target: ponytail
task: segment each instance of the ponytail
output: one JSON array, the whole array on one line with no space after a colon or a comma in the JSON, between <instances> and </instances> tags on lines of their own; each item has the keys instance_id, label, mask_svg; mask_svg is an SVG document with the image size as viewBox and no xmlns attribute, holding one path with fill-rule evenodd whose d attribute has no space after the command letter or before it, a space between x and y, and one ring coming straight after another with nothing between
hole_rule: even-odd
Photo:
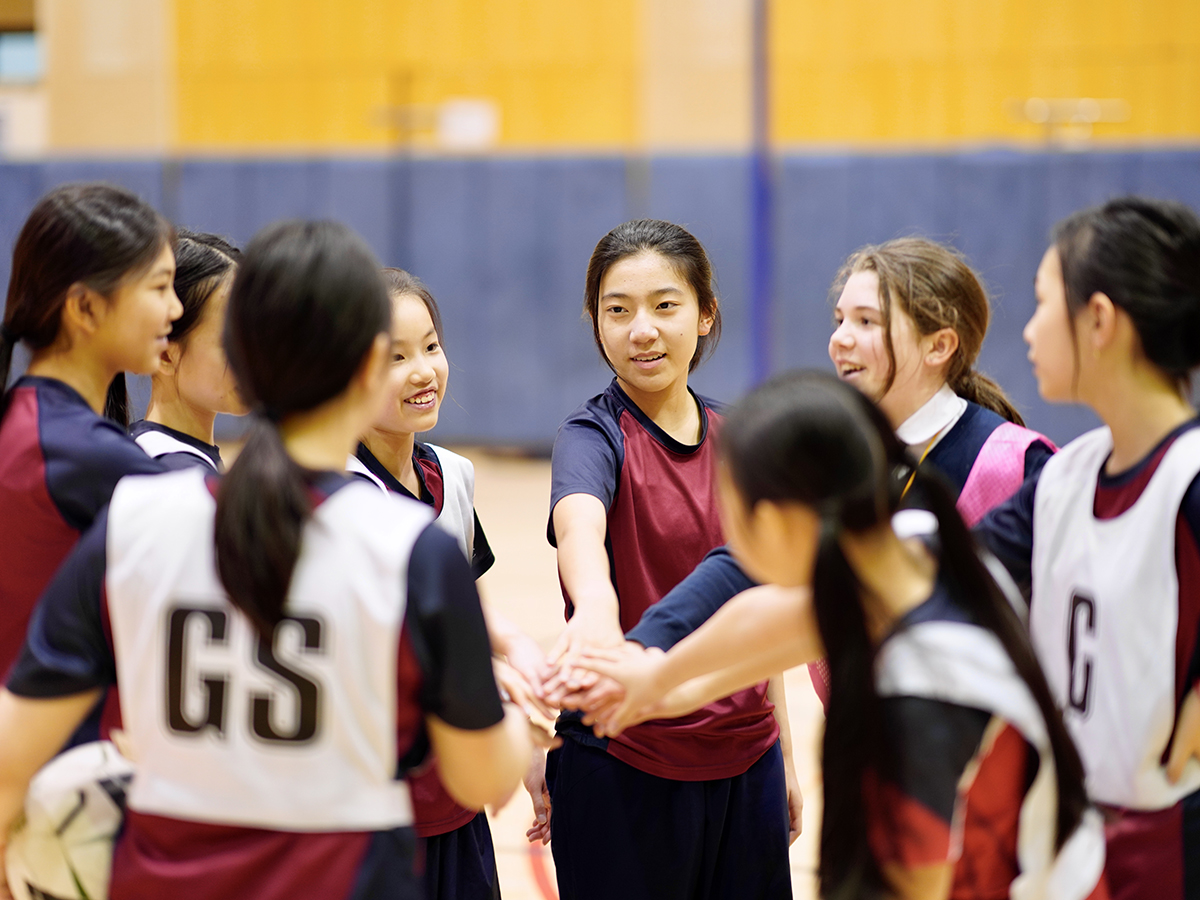
<instances>
[{"instance_id":1,"label":"ponytail","mask_svg":"<svg viewBox=\"0 0 1200 900\"><path fill-rule=\"evenodd\" d=\"M820 633L825 642L830 672L830 689L823 740L822 763L824 797L839 797L838 802L827 804L822 816L818 867L821 897L882 897L888 884L870 848L864 793L865 775L886 763L887 755L880 750L883 739L881 706L874 679L875 654L860 600L862 586L840 547L836 523L825 520L813 575L814 609Z\"/></svg>"},{"instance_id":2,"label":"ponytail","mask_svg":"<svg viewBox=\"0 0 1200 900\"><path fill-rule=\"evenodd\" d=\"M255 413L246 443L218 487L214 528L217 571L232 603L244 612L264 638L284 617L290 581L300 553L302 533L313 506L309 489L315 473L300 467L287 452L278 425L291 415L312 410L342 394L359 371L378 335L388 334L392 311L377 262L365 242L345 226L336 223L289 221L267 226L247 246L230 290L224 335L225 352L240 392Z\"/></svg>"},{"instance_id":3,"label":"ponytail","mask_svg":"<svg viewBox=\"0 0 1200 900\"><path fill-rule=\"evenodd\" d=\"M1023 418L998 384L987 376L968 367L951 386L957 395L967 400L992 411L1014 424L1025 427Z\"/></svg>"},{"instance_id":4,"label":"ponytail","mask_svg":"<svg viewBox=\"0 0 1200 900\"><path fill-rule=\"evenodd\" d=\"M104 413L106 417L115 422L124 429L128 429L129 419L128 398L126 376L124 372L119 372L110 384L107 391Z\"/></svg>"},{"instance_id":5,"label":"ponytail","mask_svg":"<svg viewBox=\"0 0 1200 900\"><path fill-rule=\"evenodd\" d=\"M249 617L261 635L269 635L283 617L288 588L299 554L302 529L311 509L306 472L287 454L277 424L255 415L245 445L219 486L215 525L215 544L218 573L231 601Z\"/></svg>"}]
</instances>

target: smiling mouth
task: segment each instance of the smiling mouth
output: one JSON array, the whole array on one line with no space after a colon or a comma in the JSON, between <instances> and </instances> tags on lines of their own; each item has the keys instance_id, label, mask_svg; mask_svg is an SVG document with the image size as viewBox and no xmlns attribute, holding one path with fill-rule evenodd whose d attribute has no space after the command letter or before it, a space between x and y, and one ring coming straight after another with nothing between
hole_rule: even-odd
<instances>
[{"instance_id":1,"label":"smiling mouth","mask_svg":"<svg viewBox=\"0 0 1200 900\"><path fill-rule=\"evenodd\" d=\"M426 391L409 398L405 399L405 403L417 406L423 406L430 405L436 401L437 396L435 388Z\"/></svg>"},{"instance_id":2,"label":"smiling mouth","mask_svg":"<svg viewBox=\"0 0 1200 900\"><path fill-rule=\"evenodd\" d=\"M666 354L664 352L653 356L639 357L632 357L633 361L639 363L654 362L659 360L665 358Z\"/></svg>"},{"instance_id":3,"label":"smiling mouth","mask_svg":"<svg viewBox=\"0 0 1200 900\"><path fill-rule=\"evenodd\" d=\"M838 367L838 377L843 378L849 377L864 371L866 367L850 365L843 365Z\"/></svg>"}]
</instances>

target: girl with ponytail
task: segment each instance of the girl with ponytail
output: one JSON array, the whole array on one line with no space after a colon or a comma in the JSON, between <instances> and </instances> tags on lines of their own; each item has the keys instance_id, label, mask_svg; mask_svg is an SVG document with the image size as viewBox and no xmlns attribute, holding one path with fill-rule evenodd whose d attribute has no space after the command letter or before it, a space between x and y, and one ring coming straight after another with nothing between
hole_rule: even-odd
<instances>
[{"instance_id":1,"label":"girl with ponytail","mask_svg":"<svg viewBox=\"0 0 1200 900\"><path fill-rule=\"evenodd\" d=\"M0 336L0 376L7 385L14 348L20 342L32 356L27 370L4 394L0 404L0 642L0 671L7 671L19 651L36 600L66 555L109 499L118 480L127 474L163 471L124 433L127 422L124 373L154 374L173 324L182 311L172 286L175 269L172 228L156 211L126 190L101 184L75 184L57 188L38 201L17 238ZM91 722L79 739L95 738L97 723Z\"/></svg>"},{"instance_id":2,"label":"girl with ponytail","mask_svg":"<svg viewBox=\"0 0 1200 900\"><path fill-rule=\"evenodd\" d=\"M1119 900L1169 900L1200 895L1200 652L1200 422L1189 398L1189 377L1200 362L1200 218L1183 204L1127 196L1074 214L1056 225L1035 279L1036 308L1024 332L1041 397L1053 403L1083 402L1104 424L1067 445L1008 502L989 513L979 532L1030 594L1030 632L1053 694L1083 758L1090 793L1106 812L1109 885Z\"/></svg>"},{"instance_id":3,"label":"girl with ponytail","mask_svg":"<svg viewBox=\"0 0 1200 900\"><path fill-rule=\"evenodd\" d=\"M888 421L864 396L824 374L793 372L766 383L731 411L722 434L718 475L723 519L733 552L752 578L781 587L758 589L770 600L751 617L730 603L664 656L590 650L580 664L626 685L624 703L593 715L604 734L646 717L681 714L714 696L825 652L833 679L823 749L824 798L819 877L823 897L979 898L1004 896L1066 900L1108 897L1103 883L1103 839L1098 815L1088 809L1081 765L1016 612L990 575L941 480L915 469ZM937 551L897 535L891 522L910 476L937 523Z\"/></svg>"},{"instance_id":4,"label":"girl with ponytail","mask_svg":"<svg viewBox=\"0 0 1200 900\"><path fill-rule=\"evenodd\" d=\"M0 695L0 836L7 836L30 777L58 748L103 687L119 682L126 737L138 766L113 859L110 898L187 896L199 900L281 900L296 897L416 900L424 895L416 875L412 801L403 776L434 748L445 787L465 807L503 802L518 784L532 754L527 720L515 707L503 708L493 676L487 634L472 573L454 538L434 525L432 511L345 473L346 458L387 400L390 304L376 261L362 239L335 223L285 222L268 227L250 242L232 286L224 335L225 350L242 395L255 414L249 438L227 475L220 479L195 467L147 478L127 477L44 593L19 659Z\"/></svg>"},{"instance_id":5,"label":"girl with ponytail","mask_svg":"<svg viewBox=\"0 0 1200 900\"><path fill-rule=\"evenodd\" d=\"M955 492L958 506L969 526L975 524L986 511L1012 495L1028 475L1038 472L1055 448L1046 437L1025 428L1021 416L997 384L974 368L989 325L990 308L981 282L959 253L949 247L923 238L907 237L860 249L850 256L835 279L834 290L839 294L834 313L836 328L829 341L829 354L839 378L852 384L877 403L899 436L918 460L943 474Z\"/></svg>"}]
</instances>

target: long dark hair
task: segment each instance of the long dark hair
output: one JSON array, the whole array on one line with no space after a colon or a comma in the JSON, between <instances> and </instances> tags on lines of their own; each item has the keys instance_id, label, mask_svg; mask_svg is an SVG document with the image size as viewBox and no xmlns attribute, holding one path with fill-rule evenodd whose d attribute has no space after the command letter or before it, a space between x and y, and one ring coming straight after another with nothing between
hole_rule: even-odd
<instances>
[{"instance_id":1,"label":"long dark hair","mask_svg":"<svg viewBox=\"0 0 1200 900\"><path fill-rule=\"evenodd\" d=\"M832 675L823 752L825 810L822 823L819 873L822 897L855 897L882 894L888 886L869 848L862 785L867 772L885 775L894 767L881 726L881 707L874 680L876 649L869 635L862 599L865 590L844 554L838 536L843 532L861 532L889 522L900 501L903 474L905 481L913 465L882 413L863 394L823 372L791 372L770 380L730 411L719 438L721 453L748 509L761 500L802 503L821 513L822 530L813 579L814 608ZM920 494L939 521L940 576L975 623L996 635L1037 703L1046 724L1055 761L1058 792L1056 846L1060 848L1079 823L1087 805L1082 764L1062 722L1023 625L981 561L975 543L940 480L916 470Z\"/></svg>"},{"instance_id":2,"label":"long dark hair","mask_svg":"<svg viewBox=\"0 0 1200 900\"><path fill-rule=\"evenodd\" d=\"M14 246L12 267L0 339L0 384L7 385L13 349L18 340L35 353L51 346L58 337L63 309L70 286L79 282L108 299L122 283L146 270L175 236L171 225L149 205L127 190L106 184L84 183L63 185L51 191L38 201L25 223ZM118 374L109 386L104 413L125 427L128 423L128 403L124 373Z\"/></svg>"},{"instance_id":3,"label":"long dark hair","mask_svg":"<svg viewBox=\"0 0 1200 900\"><path fill-rule=\"evenodd\" d=\"M1051 239L1060 256L1068 313L1072 317L1085 307L1094 293L1103 293L1131 317L1147 358L1182 386L1200 361L1200 220L1190 208L1178 202L1128 196L1076 212L1055 225Z\"/></svg>"},{"instance_id":4,"label":"long dark hair","mask_svg":"<svg viewBox=\"0 0 1200 900\"><path fill-rule=\"evenodd\" d=\"M1011 401L996 382L974 368L989 326L990 306L983 284L961 254L951 247L925 238L915 236L894 239L881 244L860 248L846 260L834 281L833 291L840 294L850 276L859 272L874 272L878 279L885 349L891 367L883 391L889 391L895 378L896 361L891 328L893 304L910 317L919 335L928 335L947 327L953 329L959 338L959 345L946 369L946 383L959 395L997 413L1014 424L1024 425L1023 419Z\"/></svg>"},{"instance_id":5,"label":"long dark hair","mask_svg":"<svg viewBox=\"0 0 1200 900\"><path fill-rule=\"evenodd\" d=\"M225 350L241 393L254 414L246 444L219 486L215 525L217 569L232 602L250 618L261 633L268 636L282 618L289 585L299 552L301 533L311 511L309 488L314 474L298 465L286 452L277 424L291 414L311 410L341 394L359 369L377 336L389 333L390 305L377 262L364 241L344 225L328 222L289 221L272 224L255 236L247 247L231 288L224 337Z\"/></svg>"},{"instance_id":6,"label":"long dark hair","mask_svg":"<svg viewBox=\"0 0 1200 900\"><path fill-rule=\"evenodd\" d=\"M715 288L713 269L707 253L699 240L681 226L661 220L642 219L626 222L611 230L596 245L589 261L586 277L584 313L591 323L595 342L602 358L609 367L613 367L604 350L599 327L599 302L601 281L610 267L624 258L650 251L663 255L697 294L701 316L712 316L713 323L709 333L699 337L696 349L689 363L689 372L694 370L706 356L714 351L721 335L721 315Z\"/></svg>"},{"instance_id":7,"label":"long dark hair","mask_svg":"<svg viewBox=\"0 0 1200 900\"><path fill-rule=\"evenodd\" d=\"M168 340L178 343L183 342L201 320L208 301L222 281L236 266L241 257L241 252L225 238L214 234L178 229L175 249L176 267L174 290L184 310L173 324Z\"/></svg>"}]
</instances>

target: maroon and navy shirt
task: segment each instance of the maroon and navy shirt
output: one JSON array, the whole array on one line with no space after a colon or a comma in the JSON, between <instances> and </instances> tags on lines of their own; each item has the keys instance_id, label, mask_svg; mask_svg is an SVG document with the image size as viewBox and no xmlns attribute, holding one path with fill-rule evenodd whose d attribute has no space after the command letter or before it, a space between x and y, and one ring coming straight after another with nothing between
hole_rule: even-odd
<instances>
[{"instance_id":1,"label":"maroon and navy shirt","mask_svg":"<svg viewBox=\"0 0 1200 900\"><path fill-rule=\"evenodd\" d=\"M177 900L222 900L239 897L272 900L307 896L363 900L416 896L411 867L413 840L411 828L371 832L303 833L252 828L182 820L130 811L114 853L110 897L171 897ZM423 716L432 713L453 727L470 730L486 729L502 721L503 711L492 671L487 634L473 578L455 539L431 524L416 539L407 569L406 610L397 653L397 779L428 755ZM33 698L59 697L116 684L116 670L105 588L107 513L103 511L52 580L34 613L24 646L6 684L13 694ZM317 504L350 481L350 476L323 472L312 494ZM320 777L336 777L336 773L315 773ZM215 477L208 482L215 493Z\"/></svg>"},{"instance_id":2,"label":"maroon and navy shirt","mask_svg":"<svg viewBox=\"0 0 1200 900\"><path fill-rule=\"evenodd\" d=\"M0 670L6 672L20 651L33 606L63 560L109 499L119 479L130 474L150 474L165 471L163 465L150 458L117 424L96 414L79 393L59 380L25 375L16 381L8 393L0 427Z\"/></svg>"},{"instance_id":3,"label":"maroon and navy shirt","mask_svg":"<svg viewBox=\"0 0 1200 900\"><path fill-rule=\"evenodd\" d=\"M464 826L481 813L462 807L451 798L440 780L435 761L430 760L426 768L410 774L408 779L412 796L416 826L419 836L427 838L449 833ZM407 497L418 500L433 508L436 514L441 514L445 493L444 474L435 453L422 443L416 441L413 454L414 466L421 488L419 497L415 497L371 452L363 443L359 443L356 452L357 459L390 490ZM494 563L494 556L476 513L474 524L473 558L470 563L475 578L481 577Z\"/></svg>"},{"instance_id":4,"label":"maroon and navy shirt","mask_svg":"<svg viewBox=\"0 0 1200 900\"><path fill-rule=\"evenodd\" d=\"M167 436L174 441L191 448L196 452L189 452L185 449L160 453L155 456L168 470L175 470L198 467L208 471L224 472L224 467L219 448L216 444L209 444L181 431L162 424L145 420L139 420L130 426L129 433L135 440L148 433L155 433ZM203 454L203 459L196 454Z\"/></svg>"},{"instance_id":5,"label":"maroon and navy shirt","mask_svg":"<svg viewBox=\"0 0 1200 900\"><path fill-rule=\"evenodd\" d=\"M725 543L718 514L714 476L715 432L722 420L711 401L693 394L702 418L699 444L686 446L663 431L630 400L614 379L604 393L584 403L561 424L553 449L549 539L554 546L553 507L565 496L580 493L598 497L608 510L606 540L612 583L618 598L621 629L628 632L637 625L642 615L689 575L711 550ZM577 716L564 714L559 729L576 740L605 747L614 757L652 775L678 780L708 780L741 775L775 743L779 732L764 682L679 719L654 721L631 728L618 737L602 742L579 724ZM573 613L571 598L564 593L568 620Z\"/></svg>"}]
</instances>

